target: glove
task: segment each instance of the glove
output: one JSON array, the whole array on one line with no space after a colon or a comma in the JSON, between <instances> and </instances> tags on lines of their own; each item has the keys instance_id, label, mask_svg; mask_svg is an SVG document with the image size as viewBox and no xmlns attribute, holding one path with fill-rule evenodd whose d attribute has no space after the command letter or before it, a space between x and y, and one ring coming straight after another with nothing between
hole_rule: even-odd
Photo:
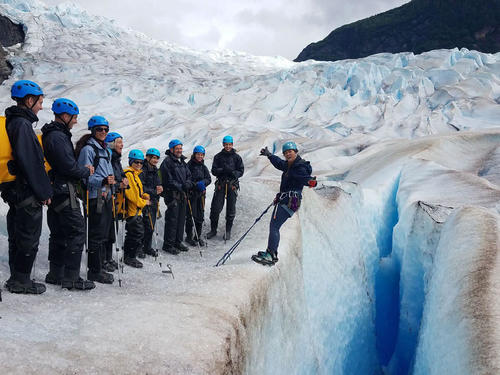
<instances>
[{"instance_id":1,"label":"glove","mask_svg":"<svg viewBox=\"0 0 500 375\"><path fill-rule=\"evenodd\" d=\"M272 155L272 153L268 150L267 145L266 147L261 149L260 151L260 155L263 156L264 156L268 157Z\"/></svg>"},{"instance_id":2,"label":"glove","mask_svg":"<svg viewBox=\"0 0 500 375\"><path fill-rule=\"evenodd\" d=\"M315 176L310 180L308 181L308 185L311 189L312 188L317 186L316 176Z\"/></svg>"},{"instance_id":3,"label":"glove","mask_svg":"<svg viewBox=\"0 0 500 375\"><path fill-rule=\"evenodd\" d=\"M201 181L197 182L197 187L198 191L202 192L206 190L206 187L204 181Z\"/></svg>"}]
</instances>

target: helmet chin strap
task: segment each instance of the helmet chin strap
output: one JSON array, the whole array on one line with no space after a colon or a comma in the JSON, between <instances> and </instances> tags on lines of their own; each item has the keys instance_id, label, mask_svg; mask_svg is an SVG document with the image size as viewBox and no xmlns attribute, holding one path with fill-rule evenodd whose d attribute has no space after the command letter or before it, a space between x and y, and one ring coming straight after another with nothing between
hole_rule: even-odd
<instances>
[{"instance_id":1,"label":"helmet chin strap","mask_svg":"<svg viewBox=\"0 0 500 375\"><path fill-rule=\"evenodd\" d=\"M60 115L56 115L56 116L69 130L69 125L71 122L74 116L75 115L71 115L70 120L67 122L66 123Z\"/></svg>"}]
</instances>

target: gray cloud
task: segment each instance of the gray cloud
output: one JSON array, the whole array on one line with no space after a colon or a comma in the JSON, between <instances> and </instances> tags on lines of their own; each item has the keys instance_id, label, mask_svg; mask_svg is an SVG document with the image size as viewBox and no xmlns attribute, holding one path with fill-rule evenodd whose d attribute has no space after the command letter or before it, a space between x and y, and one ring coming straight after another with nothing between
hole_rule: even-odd
<instances>
[{"instance_id":1,"label":"gray cloud","mask_svg":"<svg viewBox=\"0 0 500 375\"><path fill-rule=\"evenodd\" d=\"M259 0L248 2L236 2L225 0L214 2L207 2L192 0L180 0L174 1L138 0L73 0L91 13L115 19L120 25L140 31L156 39L164 40L197 49L209 49L226 48L243 51L257 55L279 55L292 59L296 57L304 47L311 43L322 39L334 29L341 26L404 4L409 0L361 0L348 2L337 0ZM63 2L62 0L45 0L46 4L53 5Z\"/></svg>"}]
</instances>

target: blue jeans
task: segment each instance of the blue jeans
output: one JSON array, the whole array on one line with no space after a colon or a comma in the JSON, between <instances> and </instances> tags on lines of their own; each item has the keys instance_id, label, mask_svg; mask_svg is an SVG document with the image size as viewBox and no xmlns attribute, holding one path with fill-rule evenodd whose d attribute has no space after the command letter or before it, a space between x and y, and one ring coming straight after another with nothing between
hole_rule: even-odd
<instances>
[{"instance_id":1,"label":"blue jeans","mask_svg":"<svg viewBox=\"0 0 500 375\"><path fill-rule=\"evenodd\" d=\"M289 219L292 215L289 210L279 203L277 207L273 211L273 215L271 219L269 229L268 245L267 249L274 252L277 254L280 239L280 235L279 231L281 227L287 219Z\"/></svg>"}]
</instances>

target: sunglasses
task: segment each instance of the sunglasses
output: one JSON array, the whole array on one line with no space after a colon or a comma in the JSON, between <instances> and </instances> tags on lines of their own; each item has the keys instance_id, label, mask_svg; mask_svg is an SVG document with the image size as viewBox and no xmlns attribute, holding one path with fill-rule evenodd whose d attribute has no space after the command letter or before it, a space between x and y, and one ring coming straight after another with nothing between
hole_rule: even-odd
<instances>
[{"instance_id":1,"label":"sunglasses","mask_svg":"<svg viewBox=\"0 0 500 375\"><path fill-rule=\"evenodd\" d=\"M97 132L109 132L109 128L107 127L96 127L95 130Z\"/></svg>"},{"instance_id":2,"label":"sunglasses","mask_svg":"<svg viewBox=\"0 0 500 375\"><path fill-rule=\"evenodd\" d=\"M139 160L136 160L131 163L136 164L142 164L140 165L144 164L144 162Z\"/></svg>"}]
</instances>

